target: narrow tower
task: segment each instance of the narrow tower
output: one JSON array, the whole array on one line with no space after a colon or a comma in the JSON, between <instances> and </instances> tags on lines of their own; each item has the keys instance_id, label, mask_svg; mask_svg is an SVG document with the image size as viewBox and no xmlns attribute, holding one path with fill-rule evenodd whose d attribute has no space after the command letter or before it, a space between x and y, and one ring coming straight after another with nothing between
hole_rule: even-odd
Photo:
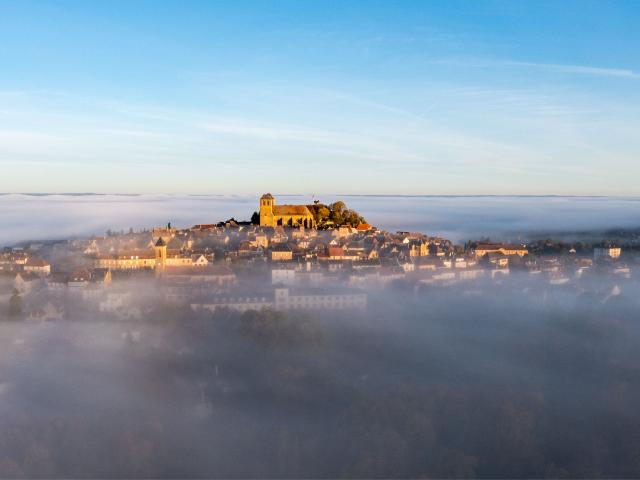
<instances>
[{"instance_id":1,"label":"narrow tower","mask_svg":"<svg viewBox=\"0 0 640 480\"><path fill-rule=\"evenodd\" d=\"M167 245L161 236L156 243L154 247L155 255L155 273L159 276L163 274L165 270L166 265L167 253Z\"/></svg>"},{"instance_id":2,"label":"narrow tower","mask_svg":"<svg viewBox=\"0 0 640 480\"><path fill-rule=\"evenodd\" d=\"M260 202L260 226L274 226L273 213L273 207L275 203L274 197L269 193L262 195Z\"/></svg>"}]
</instances>

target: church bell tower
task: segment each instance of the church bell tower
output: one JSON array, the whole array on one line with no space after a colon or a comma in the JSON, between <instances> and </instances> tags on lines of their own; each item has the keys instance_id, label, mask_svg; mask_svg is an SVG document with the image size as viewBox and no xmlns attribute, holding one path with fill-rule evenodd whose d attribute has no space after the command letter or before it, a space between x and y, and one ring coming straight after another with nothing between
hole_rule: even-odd
<instances>
[{"instance_id":1,"label":"church bell tower","mask_svg":"<svg viewBox=\"0 0 640 480\"><path fill-rule=\"evenodd\" d=\"M166 265L167 253L167 245L161 236L154 246L155 256L155 272L158 276L163 274L165 270Z\"/></svg>"},{"instance_id":2,"label":"church bell tower","mask_svg":"<svg viewBox=\"0 0 640 480\"><path fill-rule=\"evenodd\" d=\"M275 203L274 197L269 193L262 195L260 202L260 226L273 226L273 207Z\"/></svg>"}]
</instances>

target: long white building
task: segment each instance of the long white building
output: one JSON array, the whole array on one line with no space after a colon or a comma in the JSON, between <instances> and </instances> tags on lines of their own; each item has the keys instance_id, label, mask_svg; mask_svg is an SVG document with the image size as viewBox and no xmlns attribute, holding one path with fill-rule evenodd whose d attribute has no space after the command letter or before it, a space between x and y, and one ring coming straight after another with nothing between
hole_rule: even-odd
<instances>
[{"instance_id":1,"label":"long white building","mask_svg":"<svg viewBox=\"0 0 640 480\"><path fill-rule=\"evenodd\" d=\"M259 310L263 308L273 308L279 310L365 310L367 306L367 296L365 292L353 289L336 289L331 291L323 289L292 289L283 287L276 288L272 297L244 295L214 297L203 301L190 303L191 308L196 311L207 310L211 312L222 309L244 312L248 310Z\"/></svg>"}]
</instances>

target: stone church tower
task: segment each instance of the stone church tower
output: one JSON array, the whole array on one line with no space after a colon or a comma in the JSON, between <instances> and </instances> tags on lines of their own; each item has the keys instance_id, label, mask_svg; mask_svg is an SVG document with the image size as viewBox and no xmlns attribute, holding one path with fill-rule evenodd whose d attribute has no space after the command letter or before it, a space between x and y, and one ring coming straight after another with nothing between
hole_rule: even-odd
<instances>
[{"instance_id":1,"label":"stone church tower","mask_svg":"<svg viewBox=\"0 0 640 480\"><path fill-rule=\"evenodd\" d=\"M265 226L273 226L274 224L273 215L274 217L273 209L275 202L274 197L269 193L262 195L260 202L260 225Z\"/></svg>"},{"instance_id":2,"label":"stone church tower","mask_svg":"<svg viewBox=\"0 0 640 480\"><path fill-rule=\"evenodd\" d=\"M167 245L161 236L154 246L155 256L155 271L156 275L162 275L165 271L167 256Z\"/></svg>"}]
</instances>

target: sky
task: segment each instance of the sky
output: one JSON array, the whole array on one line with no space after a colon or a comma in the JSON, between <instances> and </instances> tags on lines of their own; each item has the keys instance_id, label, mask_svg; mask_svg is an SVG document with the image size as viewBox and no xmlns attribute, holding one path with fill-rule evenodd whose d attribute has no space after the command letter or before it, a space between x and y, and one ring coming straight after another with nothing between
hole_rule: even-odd
<instances>
[{"instance_id":1,"label":"sky","mask_svg":"<svg viewBox=\"0 0 640 480\"><path fill-rule=\"evenodd\" d=\"M640 136L640 4L636 2L567 1L327 2L169 2L0 1L0 192L66 192L195 194L316 193L355 194L638 195Z\"/></svg>"}]
</instances>

